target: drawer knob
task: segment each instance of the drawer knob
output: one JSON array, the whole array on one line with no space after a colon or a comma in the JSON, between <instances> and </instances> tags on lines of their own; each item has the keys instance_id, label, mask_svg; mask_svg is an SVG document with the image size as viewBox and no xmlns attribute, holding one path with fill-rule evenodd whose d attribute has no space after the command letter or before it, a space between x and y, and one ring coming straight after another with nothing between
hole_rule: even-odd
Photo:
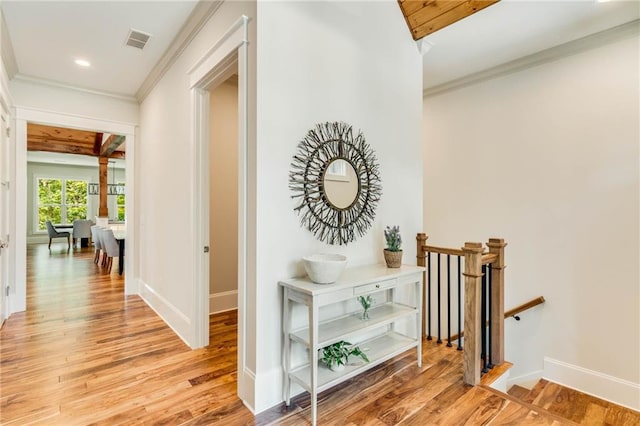
<instances>
[{"instance_id":1,"label":"drawer knob","mask_svg":"<svg viewBox=\"0 0 640 426\"><path fill-rule=\"evenodd\" d=\"M377 288L380 288L380 285L378 284L377 283L375 287Z\"/></svg>"}]
</instances>

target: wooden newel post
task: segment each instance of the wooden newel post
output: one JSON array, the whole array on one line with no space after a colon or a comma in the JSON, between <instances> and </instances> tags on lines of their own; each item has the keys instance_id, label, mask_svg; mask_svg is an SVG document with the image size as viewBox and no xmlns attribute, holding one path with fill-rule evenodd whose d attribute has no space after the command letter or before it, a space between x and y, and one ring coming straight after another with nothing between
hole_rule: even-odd
<instances>
[{"instance_id":1,"label":"wooden newel post","mask_svg":"<svg viewBox=\"0 0 640 426\"><path fill-rule=\"evenodd\" d=\"M417 242L417 266L426 267L426 259L427 255L423 248L426 244L428 237L425 233L418 233L416 238ZM425 300L427 296L426 281L426 274L428 272L423 272L422 283L423 290L422 293L422 335L423 341L426 337L426 310L427 312Z\"/></svg>"},{"instance_id":2,"label":"wooden newel post","mask_svg":"<svg viewBox=\"0 0 640 426\"><path fill-rule=\"evenodd\" d=\"M465 286L464 321L463 379L464 383L472 385L479 385L481 374L481 327L484 328L484 321L481 317L482 270L482 256L483 248L481 243L466 242L462 249L465 254Z\"/></svg>"},{"instance_id":3,"label":"wooden newel post","mask_svg":"<svg viewBox=\"0 0 640 426\"><path fill-rule=\"evenodd\" d=\"M504 362L504 272L505 264L504 259L505 253L504 249L507 244L503 239L491 238L487 243L490 253L497 254L497 260L491 264L491 274L492 283L490 296L492 309L491 326L491 352L492 364L499 365Z\"/></svg>"},{"instance_id":4,"label":"wooden newel post","mask_svg":"<svg viewBox=\"0 0 640 426\"><path fill-rule=\"evenodd\" d=\"M98 217L108 217L107 196L107 184L108 162L108 157L99 157L99 204Z\"/></svg>"}]
</instances>

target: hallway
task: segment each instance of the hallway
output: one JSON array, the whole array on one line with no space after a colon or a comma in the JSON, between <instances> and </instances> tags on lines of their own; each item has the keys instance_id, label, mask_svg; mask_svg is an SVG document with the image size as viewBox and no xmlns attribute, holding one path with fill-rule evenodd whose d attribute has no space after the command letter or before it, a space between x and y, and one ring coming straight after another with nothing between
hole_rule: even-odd
<instances>
[{"instance_id":1,"label":"hallway","mask_svg":"<svg viewBox=\"0 0 640 426\"><path fill-rule=\"evenodd\" d=\"M66 243L55 243L50 253L45 244L30 246L28 250L28 312L12 315L0 333L0 424L5 425L237 425L308 425L310 411L309 396L305 393L294 398L288 411L282 404L254 417L236 396L237 376L236 311L210 316L211 345L205 349L190 350L138 296L123 297L123 279L115 272L106 275L94 262L91 248L66 250ZM485 385L501 372L487 374L481 386L472 387L462 384L462 352L426 340L423 344L423 368L416 367L414 351L409 351L319 395L319 424L335 426L373 424L377 425L484 424L601 424L638 425L638 413L615 405L551 385L547 390L523 399L501 393Z\"/></svg>"},{"instance_id":2,"label":"hallway","mask_svg":"<svg viewBox=\"0 0 640 426\"><path fill-rule=\"evenodd\" d=\"M3 328L0 337L0 423L4 425L47 424L55 425L118 424L179 424L207 413L234 411L242 424L254 418L236 397L236 311L211 316L210 331L214 345L204 349L191 351L138 296L123 297L123 280L115 270L109 275L93 263L93 252L90 248L66 250L66 244L53 244L50 253L46 244L28 246L27 312L12 315Z\"/></svg>"}]
</instances>

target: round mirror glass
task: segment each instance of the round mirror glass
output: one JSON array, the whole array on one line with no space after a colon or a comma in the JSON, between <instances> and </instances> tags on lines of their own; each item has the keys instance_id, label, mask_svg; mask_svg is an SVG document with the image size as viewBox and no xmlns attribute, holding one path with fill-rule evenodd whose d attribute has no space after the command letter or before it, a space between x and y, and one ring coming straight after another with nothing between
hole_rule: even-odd
<instances>
[{"instance_id":1,"label":"round mirror glass","mask_svg":"<svg viewBox=\"0 0 640 426\"><path fill-rule=\"evenodd\" d=\"M352 165L343 159L336 159L329 163L325 172L323 180L323 184L326 196L329 202L338 209L345 209L352 205L357 198L359 189L358 178Z\"/></svg>"}]
</instances>

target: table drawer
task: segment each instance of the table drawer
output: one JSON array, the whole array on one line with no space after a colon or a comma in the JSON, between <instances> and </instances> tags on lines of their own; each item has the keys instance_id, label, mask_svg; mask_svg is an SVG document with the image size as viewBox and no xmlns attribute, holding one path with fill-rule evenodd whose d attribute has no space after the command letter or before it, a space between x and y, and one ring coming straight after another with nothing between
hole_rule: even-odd
<instances>
[{"instance_id":1,"label":"table drawer","mask_svg":"<svg viewBox=\"0 0 640 426\"><path fill-rule=\"evenodd\" d=\"M397 284L397 279L390 279L392 280L387 280L369 284L358 286L353 288L353 294L356 295L364 294L386 289L393 287Z\"/></svg>"}]
</instances>

